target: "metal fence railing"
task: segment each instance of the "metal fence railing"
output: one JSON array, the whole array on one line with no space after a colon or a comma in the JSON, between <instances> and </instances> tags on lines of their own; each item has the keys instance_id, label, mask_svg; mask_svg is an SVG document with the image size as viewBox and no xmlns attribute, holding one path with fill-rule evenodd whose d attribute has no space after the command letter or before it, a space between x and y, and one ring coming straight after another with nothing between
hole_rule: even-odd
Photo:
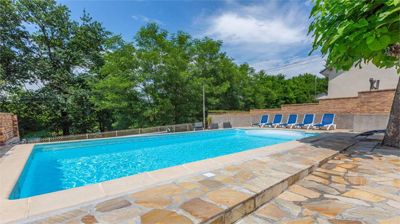
<instances>
[{"instance_id":1,"label":"metal fence railing","mask_svg":"<svg viewBox=\"0 0 400 224\"><path fill-rule=\"evenodd\" d=\"M55 136L49 137L35 138L27 139L23 140L23 143L42 143L47 142L68 141L75 140L94 139L99 138L118 137L123 136L143 134L152 133L161 133L193 131L195 126L191 123L184 123L186 124L181 124L161 126L142 128L122 130L119 130L103 132L92 133L80 134L64 136Z\"/></svg>"}]
</instances>

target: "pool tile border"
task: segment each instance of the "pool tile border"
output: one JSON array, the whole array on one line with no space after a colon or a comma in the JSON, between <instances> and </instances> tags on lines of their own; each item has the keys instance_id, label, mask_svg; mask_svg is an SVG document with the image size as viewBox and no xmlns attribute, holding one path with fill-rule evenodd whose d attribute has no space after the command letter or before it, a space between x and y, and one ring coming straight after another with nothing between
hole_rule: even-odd
<instances>
[{"instance_id":1,"label":"pool tile border","mask_svg":"<svg viewBox=\"0 0 400 224\"><path fill-rule=\"evenodd\" d=\"M25 219L31 217L58 210L69 208L81 204L103 200L126 193L140 190L152 185L166 183L175 179L196 174L202 173L229 165L257 158L284 152L297 147L305 146L308 144L294 141L279 144L245 151L237 153L194 162L149 172L84 186L31 197L23 199L9 200L8 196L19 177L27 160L35 144L18 145L8 152L3 160L0 164L0 180L2 187L0 198L0 219L4 222L8 222ZM252 207L256 208L260 206L262 201L262 196L254 197L254 207L249 201L242 205L248 210ZM224 213L224 219L231 216L238 217L237 212L239 208L233 208ZM317 137L310 137L307 141L315 141L324 137L323 134ZM131 186L139 182L141 186ZM269 194L278 190L268 190ZM293 184L293 180L286 182ZM299 177L307 174L300 174Z\"/></svg>"}]
</instances>

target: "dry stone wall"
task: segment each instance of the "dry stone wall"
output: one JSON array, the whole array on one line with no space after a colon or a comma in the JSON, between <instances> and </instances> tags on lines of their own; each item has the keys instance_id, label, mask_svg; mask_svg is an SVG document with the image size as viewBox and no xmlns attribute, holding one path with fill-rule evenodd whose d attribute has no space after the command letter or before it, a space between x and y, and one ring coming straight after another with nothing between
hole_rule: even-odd
<instances>
[{"instance_id":1,"label":"dry stone wall","mask_svg":"<svg viewBox=\"0 0 400 224\"><path fill-rule=\"evenodd\" d=\"M9 113L0 113L0 145L4 145L12 140L20 138L19 137L18 125L18 121L17 116Z\"/></svg>"}]
</instances>

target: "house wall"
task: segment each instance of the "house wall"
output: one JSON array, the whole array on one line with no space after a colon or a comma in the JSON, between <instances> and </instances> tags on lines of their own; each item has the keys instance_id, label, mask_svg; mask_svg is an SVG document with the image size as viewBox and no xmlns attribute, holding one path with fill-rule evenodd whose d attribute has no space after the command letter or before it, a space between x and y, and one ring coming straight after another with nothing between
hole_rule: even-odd
<instances>
[{"instance_id":1,"label":"house wall","mask_svg":"<svg viewBox=\"0 0 400 224\"><path fill-rule=\"evenodd\" d=\"M3 145L11 141L19 139L18 122L17 116L9 113L0 113L0 145Z\"/></svg>"},{"instance_id":2,"label":"house wall","mask_svg":"<svg viewBox=\"0 0 400 224\"><path fill-rule=\"evenodd\" d=\"M379 86L379 90L391 89L395 89L397 84L399 80L399 75L395 68L386 69L378 68L372 64L364 64L361 69L353 67L351 70L344 72L337 73L333 72L329 72L328 94L324 97L327 98L350 97L354 97L358 95L358 92L370 90L370 84L369 79L372 78L376 80L380 80Z\"/></svg>"},{"instance_id":3,"label":"house wall","mask_svg":"<svg viewBox=\"0 0 400 224\"><path fill-rule=\"evenodd\" d=\"M316 114L315 123L320 123L323 113L332 113L336 114L335 122L340 129L351 129L355 131L363 131L375 129L385 129L387 124L389 115L393 100L395 89L390 90L382 90L361 92L355 97L321 99L318 103L302 104L292 104L284 105L280 108L272 109L257 109L246 112L241 112L218 114L210 114L213 123L219 123L221 127L222 122L230 121L234 127L246 127L259 122L260 118L263 114L269 114L271 121L274 114L279 113L284 115L284 120L285 122L289 114L299 114L298 121L302 121L305 113L312 113Z\"/></svg>"}]
</instances>

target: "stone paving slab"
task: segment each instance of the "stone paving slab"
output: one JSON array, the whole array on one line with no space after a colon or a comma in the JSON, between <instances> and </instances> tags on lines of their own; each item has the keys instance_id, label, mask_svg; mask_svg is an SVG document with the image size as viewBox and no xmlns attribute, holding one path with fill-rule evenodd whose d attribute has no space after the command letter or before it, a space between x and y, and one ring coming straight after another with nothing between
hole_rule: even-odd
<instances>
[{"instance_id":1,"label":"stone paving slab","mask_svg":"<svg viewBox=\"0 0 400 224\"><path fill-rule=\"evenodd\" d=\"M309 142L302 146L286 151L270 155L263 156L243 162L231 164L224 167L187 177L175 179L171 182L156 186L150 186L145 189L94 203L84 204L72 208L44 214L24 221L28 223L144 223L232 223L249 214L283 192L289 187L292 191L286 197L275 199L296 211L297 204L289 203L285 199L295 198L299 201L308 200L309 195L314 198L321 197L322 193L316 189L309 189L305 186L299 186L293 185L333 157L337 155L339 151L353 144L356 140L346 136L323 138ZM254 216L254 221L267 219ZM274 210L279 209L281 205L275 205ZM283 212L279 216L283 216L287 213ZM331 193L336 193L333 187ZM263 216L269 216L268 212ZM301 208L297 208L300 213Z\"/></svg>"},{"instance_id":2,"label":"stone paving slab","mask_svg":"<svg viewBox=\"0 0 400 224\"><path fill-rule=\"evenodd\" d=\"M337 224L359 224L363 223L380 224L400 224L400 156L398 151L377 148L377 142L359 142L347 151L328 161L308 176L290 187L276 198L262 206L254 212L238 221L237 224L300 223Z\"/></svg>"}]
</instances>

